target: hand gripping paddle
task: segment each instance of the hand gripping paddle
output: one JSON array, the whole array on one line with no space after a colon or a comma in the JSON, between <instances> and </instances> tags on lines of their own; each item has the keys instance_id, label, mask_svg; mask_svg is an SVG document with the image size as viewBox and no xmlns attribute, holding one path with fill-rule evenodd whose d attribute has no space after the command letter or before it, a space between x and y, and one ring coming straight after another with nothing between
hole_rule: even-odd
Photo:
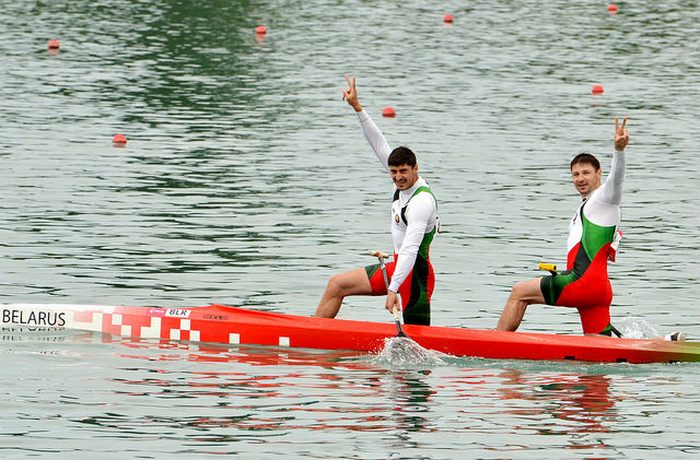
<instances>
[{"instance_id":1,"label":"hand gripping paddle","mask_svg":"<svg viewBox=\"0 0 700 460\"><path fill-rule=\"evenodd\" d=\"M390 256L380 251L373 251L368 255L377 257L378 259L387 291L388 293L389 282L384 260ZM407 337L405 333L403 332L397 308L396 309L395 305L391 312L394 318L397 328L397 337Z\"/></svg>"}]
</instances>

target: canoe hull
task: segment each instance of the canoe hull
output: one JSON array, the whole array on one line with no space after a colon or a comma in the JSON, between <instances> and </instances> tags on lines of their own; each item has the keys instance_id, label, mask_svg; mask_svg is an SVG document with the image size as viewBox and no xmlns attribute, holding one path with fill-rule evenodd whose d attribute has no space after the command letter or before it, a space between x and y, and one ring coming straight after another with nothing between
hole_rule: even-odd
<instances>
[{"instance_id":1,"label":"canoe hull","mask_svg":"<svg viewBox=\"0 0 700 460\"><path fill-rule=\"evenodd\" d=\"M386 339L396 335L395 325L389 322L385 323L336 319L327 319L250 310L222 305L186 308L39 304L1 305L0 323L3 327L42 328L56 328L97 332L124 337L229 344L263 345L285 347L372 352L381 350ZM404 325L404 332L423 347L455 356L463 356L502 359L564 360L642 363L700 361L700 343L645 340L468 329L432 326Z\"/></svg>"}]
</instances>

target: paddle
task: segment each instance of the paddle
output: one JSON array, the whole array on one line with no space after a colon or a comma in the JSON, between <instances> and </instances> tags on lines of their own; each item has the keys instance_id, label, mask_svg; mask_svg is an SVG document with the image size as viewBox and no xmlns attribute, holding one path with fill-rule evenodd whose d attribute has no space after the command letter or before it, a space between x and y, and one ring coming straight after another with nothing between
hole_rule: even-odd
<instances>
[{"instance_id":1,"label":"paddle","mask_svg":"<svg viewBox=\"0 0 700 460\"><path fill-rule=\"evenodd\" d=\"M379 263L387 291L388 291L389 283L388 277L384 261L384 259L388 258L388 255L379 251L372 251L369 256L374 256L378 258ZM405 333L403 332L397 308L395 306L391 312L394 318L397 328L397 337L407 337Z\"/></svg>"},{"instance_id":2,"label":"paddle","mask_svg":"<svg viewBox=\"0 0 700 460\"><path fill-rule=\"evenodd\" d=\"M610 327L611 327L611 331L619 338L622 338L622 335L620 331L611 324Z\"/></svg>"},{"instance_id":3,"label":"paddle","mask_svg":"<svg viewBox=\"0 0 700 460\"><path fill-rule=\"evenodd\" d=\"M385 340L385 345L382 351L378 354L375 363L382 363L386 362L392 366L408 366L412 368L416 366L437 366L446 364L437 352L424 348L413 339L404 333L399 315L398 309L394 306L391 312L394 318L397 330L397 336ZM384 260L389 256L379 251L372 251L369 255L377 257L386 287L388 292L389 280Z\"/></svg>"}]
</instances>

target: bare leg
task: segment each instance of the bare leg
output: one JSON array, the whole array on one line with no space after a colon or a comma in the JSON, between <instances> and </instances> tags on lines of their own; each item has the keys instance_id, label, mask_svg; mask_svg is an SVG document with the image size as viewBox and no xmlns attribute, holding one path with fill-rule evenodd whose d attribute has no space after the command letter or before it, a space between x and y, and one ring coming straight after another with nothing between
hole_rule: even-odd
<instances>
[{"instance_id":1,"label":"bare leg","mask_svg":"<svg viewBox=\"0 0 700 460\"><path fill-rule=\"evenodd\" d=\"M344 297L351 295L371 295L371 286L366 272L364 268L359 268L345 273L332 276L329 281L320 301L314 316L317 317L334 318L340 309Z\"/></svg>"},{"instance_id":2,"label":"bare leg","mask_svg":"<svg viewBox=\"0 0 700 460\"><path fill-rule=\"evenodd\" d=\"M513 288L499 319L496 329L502 331L513 331L517 330L524 316L527 306L531 304L544 304L545 301L540 289L540 278L530 280L517 283Z\"/></svg>"}]
</instances>

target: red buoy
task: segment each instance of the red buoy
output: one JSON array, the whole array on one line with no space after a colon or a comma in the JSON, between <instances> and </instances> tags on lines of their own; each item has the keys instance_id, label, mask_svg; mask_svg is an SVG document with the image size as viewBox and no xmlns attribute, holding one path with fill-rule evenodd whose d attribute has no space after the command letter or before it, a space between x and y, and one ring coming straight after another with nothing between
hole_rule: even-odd
<instances>
[{"instance_id":1,"label":"red buoy","mask_svg":"<svg viewBox=\"0 0 700 460\"><path fill-rule=\"evenodd\" d=\"M454 18L452 14L447 13L447 14L444 15L443 20L446 23L453 23Z\"/></svg>"},{"instance_id":2,"label":"red buoy","mask_svg":"<svg viewBox=\"0 0 700 460\"><path fill-rule=\"evenodd\" d=\"M394 108L390 106L388 106L384 108L382 114L383 117L394 117L396 116L396 112Z\"/></svg>"},{"instance_id":3,"label":"red buoy","mask_svg":"<svg viewBox=\"0 0 700 460\"><path fill-rule=\"evenodd\" d=\"M617 13L618 9L617 5L615 4L609 4L608 7L608 12L612 14L613 14Z\"/></svg>"},{"instance_id":4,"label":"red buoy","mask_svg":"<svg viewBox=\"0 0 700 460\"><path fill-rule=\"evenodd\" d=\"M604 91L604 89L602 85L593 85L592 90L591 89L592 94L602 94Z\"/></svg>"},{"instance_id":5,"label":"red buoy","mask_svg":"<svg viewBox=\"0 0 700 460\"><path fill-rule=\"evenodd\" d=\"M124 134L120 133L119 133L115 135L114 135L112 140L114 144L123 145L127 143L127 138Z\"/></svg>"},{"instance_id":6,"label":"red buoy","mask_svg":"<svg viewBox=\"0 0 700 460\"><path fill-rule=\"evenodd\" d=\"M49 40L48 45L48 49L50 49L55 50L60 48L60 43L57 39L53 38Z\"/></svg>"},{"instance_id":7,"label":"red buoy","mask_svg":"<svg viewBox=\"0 0 700 460\"><path fill-rule=\"evenodd\" d=\"M263 25L258 25L255 30L257 35L263 35L267 33L267 30L265 26Z\"/></svg>"}]
</instances>

